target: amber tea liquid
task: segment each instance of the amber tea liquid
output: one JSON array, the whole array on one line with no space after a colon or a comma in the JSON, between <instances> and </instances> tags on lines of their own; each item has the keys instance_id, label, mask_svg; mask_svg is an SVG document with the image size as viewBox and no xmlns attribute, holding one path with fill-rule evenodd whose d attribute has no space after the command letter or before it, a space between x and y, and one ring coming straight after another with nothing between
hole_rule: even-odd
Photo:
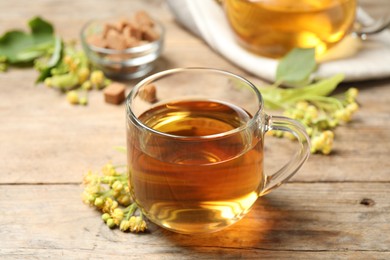
<instances>
[{"instance_id":1,"label":"amber tea liquid","mask_svg":"<svg viewBox=\"0 0 390 260\"><path fill-rule=\"evenodd\" d=\"M129 179L132 194L141 208L145 209L148 218L154 222L169 229L184 233L192 233L214 231L236 222L251 208L263 187L263 142L260 136L255 136L253 129L248 129L234 132L225 133L244 125L252 118L250 114L238 107L226 103L208 100L192 100L172 102L155 107L143 113L138 119L153 130L176 136L174 138L143 130L129 123L128 132Z\"/></svg>"},{"instance_id":2,"label":"amber tea liquid","mask_svg":"<svg viewBox=\"0 0 390 260\"><path fill-rule=\"evenodd\" d=\"M350 30L355 18L356 0L251 0L225 0L225 10L229 21L232 28L236 33L238 40L243 46L252 51L263 56L274 58L279 58L295 47L306 48L315 47L317 56L323 54L330 48L337 44Z\"/></svg>"}]
</instances>

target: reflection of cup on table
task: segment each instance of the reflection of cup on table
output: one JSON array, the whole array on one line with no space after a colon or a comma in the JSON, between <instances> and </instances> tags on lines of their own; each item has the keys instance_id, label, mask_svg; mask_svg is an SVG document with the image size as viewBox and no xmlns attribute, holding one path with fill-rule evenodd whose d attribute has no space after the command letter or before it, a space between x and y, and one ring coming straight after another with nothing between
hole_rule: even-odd
<instances>
[{"instance_id":1,"label":"reflection of cup on table","mask_svg":"<svg viewBox=\"0 0 390 260\"><path fill-rule=\"evenodd\" d=\"M302 48L310 48L315 47L317 56L325 53L340 42L344 37L352 32L355 20L356 8L356 0L323 0L323 1L311 0L223 0L226 15L231 27L234 32L239 43L247 49L260 55L273 58L279 58L283 56L292 49L297 47ZM378 27L384 29L383 21ZM370 30L362 29L366 33L370 33Z\"/></svg>"},{"instance_id":2,"label":"reflection of cup on table","mask_svg":"<svg viewBox=\"0 0 390 260\"><path fill-rule=\"evenodd\" d=\"M298 122L284 117L269 116L264 113L261 95L256 87L245 79L227 72L211 69L194 68L169 70L148 77L135 86L127 100L127 144L129 175L129 183L131 194L146 216L155 223L170 230L182 233L202 233L216 231L228 226L241 219L248 212L259 196L267 193L280 185L298 171L309 155L309 143L307 135ZM265 133L272 129L290 132L298 138L299 150L290 161L275 174L271 175L263 173L263 146ZM156 98L147 98L143 89L151 86L156 90L148 93L157 94Z\"/></svg>"}]
</instances>

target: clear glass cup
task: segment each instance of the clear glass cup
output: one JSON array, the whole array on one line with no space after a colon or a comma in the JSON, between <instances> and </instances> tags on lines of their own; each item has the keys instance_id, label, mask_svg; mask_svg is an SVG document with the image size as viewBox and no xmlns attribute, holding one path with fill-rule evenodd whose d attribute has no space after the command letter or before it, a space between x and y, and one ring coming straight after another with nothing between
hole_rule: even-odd
<instances>
[{"instance_id":1,"label":"clear glass cup","mask_svg":"<svg viewBox=\"0 0 390 260\"><path fill-rule=\"evenodd\" d=\"M263 195L278 187L296 173L307 159L310 153L309 138L304 129L297 121L284 117L267 115L264 111L261 93L251 82L239 76L225 71L206 68L183 68L164 71L150 76L136 85L127 98L127 150L130 193L145 215L154 223L175 232L191 234L213 232L224 228L238 221L247 214L259 196ZM299 145L292 159L273 175L263 172L263 150L265 133L271 130L277 130L289 132L297 138Z\"/></svg>"}]
</instances>

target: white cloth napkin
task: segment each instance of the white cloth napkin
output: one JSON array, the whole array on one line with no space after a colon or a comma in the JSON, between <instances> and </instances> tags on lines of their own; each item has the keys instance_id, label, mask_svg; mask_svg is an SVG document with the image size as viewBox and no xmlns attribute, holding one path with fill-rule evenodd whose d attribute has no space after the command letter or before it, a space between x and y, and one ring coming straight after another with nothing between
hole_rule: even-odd
<instances>
[{"instance_id":1,"label":"white cloth napkin","mask_svg":"<svg viewBox=\"0 0 390 260\"><path fill-rule=\"evenodd\" d=\"M234 63L245 70L257 76L273 82L278 60L261 57L251 53L244 49L237 43L231 30L222 8L217 4L215 0L167 0L168 5L179 23L203 39L209 46ZM390 77L390 33L388 29L378 34L369 36L367 40L363 41L359 50L351 56L346 58L336 60L322 61L316 73L315 77L320 78L328 77L340 73L344 73L345 77L345 81L358 81ZM362 10L358 8L358 17L364 21L370 21L371 18Z\"/></svg>"}]
</instances>

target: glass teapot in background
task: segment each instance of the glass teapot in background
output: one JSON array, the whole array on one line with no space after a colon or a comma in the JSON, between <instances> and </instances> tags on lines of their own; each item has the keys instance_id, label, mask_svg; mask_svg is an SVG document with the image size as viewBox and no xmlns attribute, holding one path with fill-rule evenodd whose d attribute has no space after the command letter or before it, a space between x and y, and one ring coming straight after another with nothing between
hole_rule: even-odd
<instances>
[{"instance_id":1,"label":"glass teapot in background","mask_svg":"<svg viewBox=\"0 0 390 260\"><path fill-rule=\"evenodd\" d=\"M325 53L340 42L347 35L354 33L359 37L363 37L367 34L379 32L390 24L390 19L383 19L374 24L369 28L365 27L355 28L354 26L356 18L357 0L324 0L320 1L316 0L225 0L219 2L223 4L226 16L238 42L246 49L262 56L273 58L279 58L283 56L292 49L297 47L302 48L310 48L315 47L317 56Z\"/></svg>"}]
</instances>

